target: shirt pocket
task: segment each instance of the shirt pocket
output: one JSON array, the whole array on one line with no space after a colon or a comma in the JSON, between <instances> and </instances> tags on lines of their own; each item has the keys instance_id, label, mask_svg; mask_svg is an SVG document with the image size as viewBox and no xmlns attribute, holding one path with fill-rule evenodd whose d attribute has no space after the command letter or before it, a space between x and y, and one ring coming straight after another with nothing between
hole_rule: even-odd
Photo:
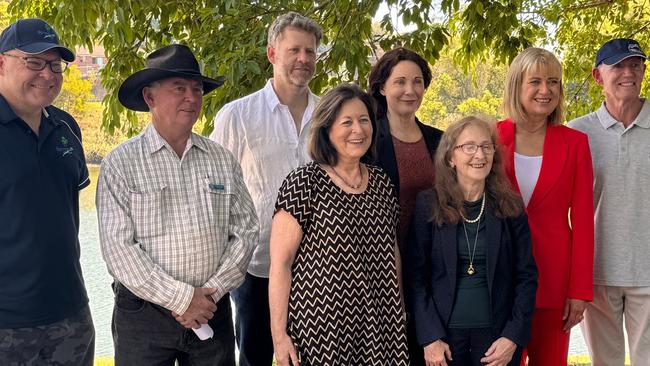
<instances>
[{"instance_id":1,"label":"shirt pocket","mask_svg":"<svg viewBox=\"0 0 650 366\"><path fill-rule=\"evenodd\" d=\"M211 228L219 228L223 230L228 228L233 191L230 182L226 181L220 181L211 177L203 179L201 192L203 204L202 205L204 211L202 217L207 219L205 227Z\"/></svg>"},{"instance_id":2,"label":"shirt pocket","mask_svg":"<svg viewBox=\"0 0 650 366\"><path fill-rule=\"evenodd\" d=\"M163 235L165 232L165 220L166 214L164 200L164 194L167 187L163 187L150 190L143 192L135 192L131 193L132 217L134 223L136 240L140 238L148 238Z\"/></svg>"}]
</instances>

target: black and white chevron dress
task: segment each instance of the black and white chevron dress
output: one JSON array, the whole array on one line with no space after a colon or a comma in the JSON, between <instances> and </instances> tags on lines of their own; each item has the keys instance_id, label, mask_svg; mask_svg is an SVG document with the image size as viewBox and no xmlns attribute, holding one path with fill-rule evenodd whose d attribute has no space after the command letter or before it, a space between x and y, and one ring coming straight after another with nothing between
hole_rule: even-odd
<instances>
[{"instance_id":1,"label":"black and white chevron dress","mask_svg":"<svg viewBox=\"0 0 650 366\"><path fill-rule=\"evenodd\" d=\"M408 358L404 315L398 288L395 251L398 205L389 179L379 167L368 166L369 182L366 192L359 194L348 194L335 185L324 170L317 164L311 163L293 171L285 180L280 190L275 210L282 208L296 218L304 233L292 269L292 280L289 300L288 331L301 356L301 365L408 365Z\"/></svg>"}]
</instances>

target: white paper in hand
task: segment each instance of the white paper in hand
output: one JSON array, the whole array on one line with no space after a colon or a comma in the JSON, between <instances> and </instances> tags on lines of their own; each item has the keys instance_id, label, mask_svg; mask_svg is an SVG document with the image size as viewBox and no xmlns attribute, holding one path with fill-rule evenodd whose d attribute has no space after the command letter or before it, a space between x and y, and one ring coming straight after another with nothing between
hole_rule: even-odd
<instances>
[{"instance_id":1,"label":"white paper in hand","mask_svg":"<svg viewBox=\"0 0 650 366\"><path fill-rule=\"evenodd\" d=\"M213 337L214 333L213 329L207 324L202 324L200 328L196 329L192 329L200 340L205 340L209 339Z\"/></svg>"}]
</instances>

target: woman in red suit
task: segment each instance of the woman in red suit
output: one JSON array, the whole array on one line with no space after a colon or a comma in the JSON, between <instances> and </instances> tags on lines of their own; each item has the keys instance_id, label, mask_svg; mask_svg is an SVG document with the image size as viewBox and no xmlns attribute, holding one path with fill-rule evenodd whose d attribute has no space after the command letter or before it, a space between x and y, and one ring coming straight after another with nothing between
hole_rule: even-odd
<instances>
[{"instance_id":1,"label":"woman in red suit","mask_svg":"<svg viewBox=\"0 0 650 366\"><path fill-rule=\"evenodd\" d=\"M562 125L564 114L562 72L560 63L552 53L538 48L527 48L514 59L508 71L504 97L505 110L508 118L498 123L497 127L504 156L504 166L514 189L521 193L528 214L533 246L533 253L539 272L535 311L533 316L532 333L527 349L530 366L548 366L567 365L570 329L582 320L585 303L592 300L593 246L594 229L593 208L592 165L587 136Z\"/></svg>"}]
</instances>

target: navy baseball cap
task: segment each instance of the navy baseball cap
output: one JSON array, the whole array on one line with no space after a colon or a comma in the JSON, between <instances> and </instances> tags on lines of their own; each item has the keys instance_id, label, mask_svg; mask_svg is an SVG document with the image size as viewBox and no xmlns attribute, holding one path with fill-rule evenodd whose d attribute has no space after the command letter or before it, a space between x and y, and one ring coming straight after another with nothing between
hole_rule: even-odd
<instances>
[{"instance_id":1,"label":"navy baseball cap","mask_svg":"<svg viewBox=\"0 0 650 366\"><path fill-rule=\"evenodd\" d=\"M69 49L60 45L59 38L51 26L43 20L37 18L19 19L4 29L0 35L0 54L13 49L17 49L27 54L36 55L52 49L57 49L60 53L62 59L69 62L74 61L75 57L74 53Z\"/></svg>"},{"instance_id":2,"label":"navy baseball cap","mask_svg":"<svg viewBox=\"0 0 650 366\"><path fill-rule=\"evenodd\" d=\"M597 53L595 63L595 67L597 67L602 63L609 65L614 65L630 57L641 57L644 61L647 57L640 47L639 43L632 39L619 38L621 39L614 39L609 41L602 46Z\"/></svg>"}]
</instances>

